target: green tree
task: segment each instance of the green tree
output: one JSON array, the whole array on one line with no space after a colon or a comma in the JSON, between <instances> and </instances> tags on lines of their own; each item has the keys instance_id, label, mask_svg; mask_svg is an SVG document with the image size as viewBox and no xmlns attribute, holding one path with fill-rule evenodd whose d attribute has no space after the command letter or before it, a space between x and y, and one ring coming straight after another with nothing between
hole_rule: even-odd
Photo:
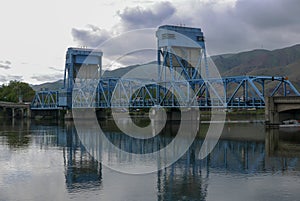
<instances>
[{"instance_id":1,"label":"green tree","mask_svg":"<svg viewBox=\"0 0 300 201\"><path fill-rule=\"evenodd\" d=\"M35 91L30 87L28 83L26 83L14 80L15 81L10 81L9 84L0 86L0 101L15 102L19 102L19 98L21 98L23 102L31 102L35 94Z\"/></svg>"}]
</instances>

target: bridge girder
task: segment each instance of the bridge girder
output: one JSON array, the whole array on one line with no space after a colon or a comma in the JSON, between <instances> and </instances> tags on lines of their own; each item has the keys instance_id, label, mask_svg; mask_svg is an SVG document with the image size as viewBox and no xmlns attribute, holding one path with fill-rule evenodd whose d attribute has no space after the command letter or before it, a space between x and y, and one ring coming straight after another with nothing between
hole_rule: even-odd
<instances>
[{"instance_id":1,"label":"bridge girder","mask_svg":"<svg viewBox=\"0 0 300 201\"><path fill-rule=\"evenodd\" d=\"M239 76L237 77L227 77L219 79L212 78L204 80L198 79L180 81L162 82L155 82L151 80L113 78L101 79L97 85L97 89L86 89L85 87L75 88L75 98L73 101L73 107L118 108L128 107L133 108L148 108L156 106L165 107L188 107L211 108L263 108L265 105L265 96L275 96L278 92L288 95L299 95L299 93L289 81L281 77L261 76ZM276 82L275 88L266 90L264 85L268 81ZM219 86L224 86L223 90L215 89ZM228 89L229 84L233 84L236 86ZM87 84L95 86L95 79L92 84ZM279 86L285 86L282 90ZM221 95L218 91L222 91ZM286 92L289 88L289 93Z\"/></svg>"},{"instance_id":2,"label":"bridge girder","mask_svg":"<svg viewBox=\"0 0 300 201\"><path fill-rule=\"evenodd\" d=\"M159 27L156 33L157 41L157 77L153 80L133 78L110 78L102 76L102 51L83 48L69 48L66 55L66 61L63 90L54 92L48 91L37 92L31 104L31 109L55 109L63 107L70 109L73 108L120 108L127 107L136 108L167 107L175 108L182 107L213 108L265 108L265 97L272 96L279 94L284 96L293 95L300 96L300 94L290 81L283 77L261 76L238 76L221 78L217 72L208 65L210 61L207 57L203 32L200 28L196 28L177 26L165 25ZM272 85L267 82L277 83ZM81 72L81 68L86 69Z\"/></svg>"}]
</instances>

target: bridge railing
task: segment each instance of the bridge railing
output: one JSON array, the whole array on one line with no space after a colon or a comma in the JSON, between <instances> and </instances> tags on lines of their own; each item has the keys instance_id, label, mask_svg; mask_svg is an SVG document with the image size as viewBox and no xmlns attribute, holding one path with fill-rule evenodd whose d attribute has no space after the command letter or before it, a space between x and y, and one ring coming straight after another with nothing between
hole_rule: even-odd
<instances>
[{"instance_id":1,"label":"bridge railing","mask_svg":"<svg viewBox=\"0 0 300 201\"><path fill-rule=\"evenodd\" d=\"M30 108L33 110L47 110L58 109L58 91L38 91L40 92L36 92L36 93L33 100L32 100Z\"/></svg>"},{"instance_id":2,"label":"bridge railing","mask_svg":"<svg viewBox=\"0 0 300 201\"><path fill-rule=\"evenodd\" d=\"M300 94L290 81L283 77L259 76L238 76L236 77L227 77L220 79L209 79L205 80L199 79L179 81L162 82L156 83L148 80L134 79L104 78L99 81L95 80L91 80L92 83L86 82L73 89L71 96L71 102L70 107L89 108L122 108L126 107L137 108L147 108L159 105L163 107L188 107L211 108L265 108L265 96L275 96L278 94L286 96L293 95L300 96ZM57 109L61 107L58 102L60 95L60 91L42 91L37 92L31 104L31 109ZM220 90L220 83L224 84ZM271 88L267 83L272 83ZM218 86L219 89L213 88Z\"/></svg>"}]
</instances>

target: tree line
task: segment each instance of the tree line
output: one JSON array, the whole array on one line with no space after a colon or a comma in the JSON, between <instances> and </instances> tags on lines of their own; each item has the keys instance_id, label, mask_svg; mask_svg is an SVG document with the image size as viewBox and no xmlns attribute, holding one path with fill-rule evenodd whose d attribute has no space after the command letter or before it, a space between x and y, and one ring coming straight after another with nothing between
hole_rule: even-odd
<instances>
[{"instance_id":1,"label":"tree line","mask_svg":"<svg viewBox=\"0 0 300 201\"><path fill-rule=\"evenodd\" d=\"M28 83L26 83L14 80L15 81L11 81L7 84L2 84L0 87L0 101L13 102L31 102L35 94L35 92L30 86Z\"/></svg>"}]
</instances>

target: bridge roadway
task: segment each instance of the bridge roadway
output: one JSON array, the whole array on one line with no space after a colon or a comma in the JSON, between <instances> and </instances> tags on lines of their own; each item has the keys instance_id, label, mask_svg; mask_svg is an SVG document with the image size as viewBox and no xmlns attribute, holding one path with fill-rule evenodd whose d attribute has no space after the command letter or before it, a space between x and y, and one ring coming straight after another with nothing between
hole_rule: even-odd
<instances>
[{"instance_id":1,"label":"bridge roadway","mask_svg":"<svg viewBox=\"0 0 300 201\"><path fill-rule=\"evenodd\" d=\"M102 73L102 58L103 52L96 49L74 48L68 48L66 55L64 78L64 84L59 91L43 91L37 92L31 104L31 109L37 112L56 111L75 108L95 108L99 109L114 108L150 108L154 107L175 108L191 108L193 107L205 109L218 108L265 108L265 97L271 97L279 95L288 96L294 95L300 97L300 93L288 79L288 77L278 76L259 76L245 75L229 77L221 77L217 72L218 70L207 60L204 35L200 28L186 27L168 25L164 25L159 27L156 33L157 43L157 58L155 64L146 64L134 69L122 76L110 77ZM144 63L141 59L138 63Z\"/></svg>"},{"instance_id":2,"label":"bridge roadway","mask_svg":"<svg viewBox=\"0 0 300 201\"><path fill-rule=\"evenodd\" d=\"M19 116L23 118L24 117L30 117L31 115L30 104L24 103L18 103L8 102L0 101L0 107L4 112L5 114L10 116L13 117ZM10 110L10 114L9 112Z\"/></svg>"},{"instance_id":3,"label":"bridge roadway","mask_svg":"<svg viewBox=\"0 0 300 201\"><path fill-rule=\"evenodd\" d=\"M284 96L300 96L300 94L290 81L283 77L261 76L237 76L235 77L227 77L220 79L215 79L211 78L206 80L198 79L180 81L162 82L158 82L136 79L104 78L97 80L84 80L78 84L76 83L72 92L62 91L45 91L37 92L35 97L31 105L31 110L57 110L63 108L69 109L74 108L150 108L155 106L159 106L169 108L188 107L209 108L265 108L265 97L274 96L281 94Z\"/></svg>"}]
</instances>

